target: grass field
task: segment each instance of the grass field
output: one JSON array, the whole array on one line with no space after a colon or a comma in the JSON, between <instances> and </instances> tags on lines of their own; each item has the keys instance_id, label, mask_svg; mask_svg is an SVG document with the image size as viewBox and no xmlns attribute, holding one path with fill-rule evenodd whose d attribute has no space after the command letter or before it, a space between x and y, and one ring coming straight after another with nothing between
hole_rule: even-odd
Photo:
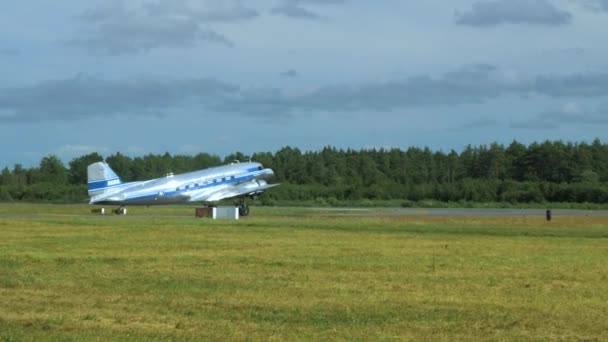
<instances>
[{"instance_id":1,"label":"grass field","mask_svg":"<svg viewBox=\"0 0 608 342\"><path fill-rule=\"evenodd\" d=\"M83 206L1 205L0 210L0 341L43 340L272 340L525 340L608 341L608 218L556 218L552 223L530 218L320 217L315 210L255 208L251 216L237 221L215 221L194 218L192 207L130 208L130 217L86 215L90 208Z\"/></svg>"}]
</instances>

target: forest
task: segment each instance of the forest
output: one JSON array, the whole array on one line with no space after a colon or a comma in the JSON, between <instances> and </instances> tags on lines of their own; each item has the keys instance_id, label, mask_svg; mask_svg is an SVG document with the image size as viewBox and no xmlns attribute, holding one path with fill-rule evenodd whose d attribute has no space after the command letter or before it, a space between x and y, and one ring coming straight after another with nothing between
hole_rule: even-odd
<instances>
[{"instance_id":1,"label":"forest","mask_svg":"<svg viewBox=\"0 0 608 342\"><path fill-rule=\"evenodd\" d=\"M25 168L17 163L12 169L5 167L0 174L0 202L22 201L29 202L82 203L87 201L86 168L90 163L105 160L124 181L141 180L161 177L170 172L177 174L232 162L236 160L251 160L259 162L275 171L275 179L271 182L283 184L260 197L261 205L272 205L304 203L326 205L338 205L347 203L370 204L389 200L407 207L428 199L444 203L582 203L603 204L608 202L608 145L597 139L590 143L551 141L524 144L514 141L507 146L495 142L489 145L467 146L461 151L434 151L428 148L410 147L406 149L339 149L328 146L319 151L302 151L297 148L285 147L275 152L259 152L249 156L237 152L222 158L215 154L201 153L192 156L164 154L129 157L118 152L105 157L95 152L78 157L65 164L55 154L44 157L37 167Z\"/></svg>"}]
</instances>

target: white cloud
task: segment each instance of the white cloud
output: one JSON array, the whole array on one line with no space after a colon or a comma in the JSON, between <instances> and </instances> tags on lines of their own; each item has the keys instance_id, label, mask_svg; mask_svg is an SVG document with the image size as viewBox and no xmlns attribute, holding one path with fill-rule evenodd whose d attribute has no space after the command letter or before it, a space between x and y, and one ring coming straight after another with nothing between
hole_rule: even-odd
<instances>
[{"instance_id":1,"label":"white cloud","mask_svg":"<svg viewBox=\"0 0 608 342\"><path fill-rule=\"evenodd\" d=\"M291 78L297 77L299 75L297 71L293 69L290 69L280 73L281 76Z\"/></svg>"},{"instance_id":2,"label":"white cloud","mask_svg":"<svg viewBox=\"0 0 608 342\"><path fill-rule=\"evenodd\" d=\"M6 109L0 108L0 121L3 120L11 120L17 118L17 115L13 109Z\"/></svg>"},{"instance_id":3,"label":"white cloud","mask_svg":"<svg viewBox=\"0 0 608 342\"><path fill-rule=\"evenodd\" d=\"M346 0L281 0L283 1L270 10L272 14L281 15L297 19L314 20L318 20L327 19L322 15L317 13L312 10L308 9L308 6L321 5L333 5L346 3Z\"/></svg>"},{"instance_id":4,"label":"white cloud","mask_svg":"<svg viewBox=\"0 0 608 342\"><path fill-rule=\"evenodd\" d=\"M581 103L570 101L556 107L551 108L536 116L528 120L519 121L512 124L513 128L536 129L552 129L567 125L608 125L608 115L600 109L591 109Z\"/></svg>"},{"instance_id":5,"label":"white cloud","mask_svg":"<svg viewBox=\"0 0 608 342\"><path fill-rule=\"evenodd\" d=\"M106 155L110 153L110 149L105 146L79 145L71 145L69 144L58 147L52 154L54 154L64 161L68 161L81 156L92 153L96 152L102 155Z\"/></svg>"},{"instance_id":6,"label":"white cloud","mask_svg":"<svg viewBox=\"0 0 608 342\"><path fill-rule=\"evenodd\" d=\"M581 3L592 10L597 11L597 10L602 11L608 11L608 0L579 0L581 1L577 1L577 3Z\"/></svg>"},{"instance_id":7,"label":"white cloud","mask_svg":"<svg viewBox=\"0 0 608 342\"><path fill-rule=\"evenodd\" d=\"M47 81L27 87L0 89L0 110L11 115L0 115L0 121L9 122L76 120L122 115L146 117L161 117L170 114L170 109L185 105L193 105L218 113L225 113L271 120L290 118L303 113L320 112L346 112L351 113L372 110L384 112L405 108L451 106L480 103L511 96L527 97L542 96L557 98L579 97L584 98L608 98L608 73L597 73L530 75L525 77L515 71L501 69L487 64L457 69L439 76L421 75L376 82L322 86L300 95L289 96L279 89L270 87L243 87L212 79L197 78L176 80L151 78L130 78L119 80L109 80L82 75L67 79Z\"/></svg>"},{"instance_id":8,"label":"white cloud","mask_svg":"<svg viewBox=\"0 0 608 342\"><path fill-rule=\"evenodd\" d=\"M478 26L483 27L509 23L514 24L532 24L556 26L569 24L572 18L570 13L557 8L547 0L493 0L491 1L478 1L472 4L472 10L462 13L456 13L456 23L461 25Z\"/></svg>"},{"instance_id":9,"label":"white cloud","mask_svg":"<svg viewBox=\"0 0 608 342\"><path fill-rule=\"evenodd\" d=\"M77 37L69 41L69 45L82 47L94 54L109 55L115 55L139 53L159 48L185 48L194 46L204 42L220 44L226 46L233 46L232 42L224 35L209 27L208 23L219 22L231 22L252 19L259 15L257 11L243 6L240 1L212 1L163 0L156 2L149 2L129 3L125 1L114 1L86 11L80 17L84 23L91 26Z\"/></svg>"},{"instance_id":10,"label":"white cloud","mask_svg":"<svg viewBox=\"0 0 608 342\"><path fill-rule=\"evenodd\" d=\"M109 124L118 140L101 141L115 152L135 145L134 154L178 151L181 146L203 144L212 154L241 149L245 140L250 151L271 150L288 144L307 149L334 143L344 147L423 144L456 149L468 143L487 143L495 139L510 140L579 139L586 136L606 137L606 125L600 123L608 111L608 82L603 40L608 32L604 0L472 0L452 2L390 0L386 2L301 0L240 1L220 0L113 0L38 2L7 2L1 14L3 48L0 53L0 162L36 164L39 160L28 161L26 151L37 151L39 157L63 145L98 144L87 139L98 134L99 125ZM536 123L555 130L535 131L508 128L511 120L537 119L551 111L549 126L541 120ZM268 13L281 5L302 10L311 17L330 20L297 20L284 14ZM24 132L29 138L14 146ZM461 127L460 131L445 131L449 127ZM61 44L71 40L73 47Z\"/></svg>"},{"instance_id":11,"label":"white cloud","mask_svg":"<svg viewBox=\"0 0 608 342\"><path fill-rule=\"evenodd\" d=\"M209 105L229 93L237 91L239 87L211 79L184 79L180 80L160 79L132 78L120 80L109 80L83 75L78 75L72 78L46 81L30 86L6 88L0 92L0 110L14 115L4 117L0 116L0 121L9 122L81 120L99 117L108 117L120 114L148 117L157 117L172 107L182 104L190 99Z\"/></svg>"}]
</instances>

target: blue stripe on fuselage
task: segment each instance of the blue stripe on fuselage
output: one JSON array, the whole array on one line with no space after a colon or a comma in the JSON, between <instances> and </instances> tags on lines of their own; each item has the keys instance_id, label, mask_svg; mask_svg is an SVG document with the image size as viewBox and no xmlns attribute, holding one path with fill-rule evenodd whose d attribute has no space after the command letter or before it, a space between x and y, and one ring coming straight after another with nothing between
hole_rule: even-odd
<instances>
[{"instance_id":1,"label":"blue stripe on fuselage","mask_svg":"<svg viewBox=\"0 0 608 342\"><path fill-rule=\"evenodd\" d=\"M90 182L88 184L88 189L89 191L94 190L98 190L106 188L108 188L116 186L123 184L119 178L115 178L113 179L105 180Z\"/></svg>"},{"instance_id":2,"label":"blue stripe on fuselage","mask_svg":"<svg viewBox=\"0 0 608 342\"><path fill-rule=\"evenodd\" d=\"M195 186L189 183L187 188L182 188L186 185L179 185L179 190L169 191L163 192L163 197L168 197L177 196L184 193L192 191L197 190L219 186L226 184L237 183L250 180L256 177L253 173L254 171L258 171L258 168L252 168L247 170L250 174L232 179L227 177L217 177L220 178L229 178L222 181L217 182L211 181L207 184L198 184L198 182L193 182L199 186ZM153 193L155 194L141 196L127 199L126 198L125 202L135 202L140 201L151 200L159 198L159 193Z\"/></svg>"}]
</instances>

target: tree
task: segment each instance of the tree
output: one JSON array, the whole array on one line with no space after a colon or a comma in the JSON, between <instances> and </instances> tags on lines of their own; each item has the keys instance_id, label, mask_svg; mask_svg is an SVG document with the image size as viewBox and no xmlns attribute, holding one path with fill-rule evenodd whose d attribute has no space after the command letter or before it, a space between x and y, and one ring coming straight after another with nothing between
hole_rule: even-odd
<instances>
[{"instance_id":1,"label":"tree","mask_svg":"<svg viewBox=\"0 0 608 342\"><path fill-rule=\"evenodd\" d=\"M602 144L600 140L596 138L593 142L591 146L593 169L598 175L601 181L608 182L608 146Z\"/></svg>"},{"instance_id":2,"label":"tree","mask_svg":"<svg viewBox=\"0 0 608 342\"><path fill-rule=\"evenodd\" d=\"M238 162L242 162L249 161L250 158L243 153L239 151L229 155L224 158L224 164L226 164L238 161Z\"/></svg>"},{"instance_id":3,"label":"tree","mask_svg":"<svg viewBox=\"0 0 608 342\"><path fill-rule=\"evenodd\" d=\"M486 177L490 179L497 179L504 180L507 174L507 165L506 159L505 150L503 146L496 143L492 143L490 147L483 159L487 164L487 172Z\"/></svg>"},{"instance_id":4,"label":"tree","mask_svg":"<svg viewBox=\"0 0 608 342\"><path fill-rule=\"evenodd\" d=\"M40 181L61 185L66 184L68 179L68 173L61 160L57 156L53 155L48 156L43 158L40 164L39 173Z\"/></svg>"},{"instance_id":5,"label":"tree","mask_svg":"<svg viewBox=\"0 0 608 342\"><path fill-rule=\"evenodd\" d=\"M430 199L445 201L505 201L516 202L561 201L605 203L608 199L608 150L608 145L596 139L593 144L553 142L548 141L526 145L513 141L507 148L497 143L488 145L468 146L460 153L453 150L446 154L442 151L432 151L428 148L410 147L406 151L399 149L341 150L328 146L319 151L301 152L298 148L285 147L275 152L254 153L252 159L276 171L273 181L284 185L263 196L274 201L287 200L299 200L330 204L340 200L401 199L417 200ZM57 156L44 157L38 167L24 168L17 163L12 171L7 168L0 171L0 198L4 200L79 201L86 196L86 166L103 158L98 153L92 153L72 160L67 171ZM109 164L124 181L141 180L165 176L167 172L183 173L222 164L222 158L203 152L195 156L163 154L131 158L117 153L106 158ZM230 163L233 159L249 160L243 153L237 152L224 158Z\"/></svg>"},{"instance_id":6,"label":"tree","mask_svg":"<svg viewBox=\"0 0 608 342\"><path fill-rule=\"evenodd\" d=\"M144 176L135 174L132 170L133 164L133 160L129 157L122 155L119 151L117 153L106 158L106 161L118 176L124 181L132 181L138 179L144 179L139 177Z\"/></svg>"},{"instance_id":7,"label":"tree","mask_svg":"<svg viewBox=\"0 0 608 342\"><path fill-rule=\"evenodd\" d=\"M15 164L13 170L12 174L14 175L15 179L14 179L16 184L21 185L26 185L28 177L27 176L27 171L23 168L21 164Z\"/></svg>"},{"instance_id":8,"label":"tree","mask_svg":"<svg viewBox=\"0 0 608 342\"><path fill-rule=\"evenodd\" d=\"M91 164L97 162L103 161L103 157L95 152L76 158L69 162L69 180L70 184L87 184L87 167Z\"/></svg>"},{"instance_id":9,"label":"tree","mask_svg":"<svg viewBox=\"0 0 608 342\"><path fill-rule=\"evenodd\" d=\"M0 185L14 185L16 182L14 175L12 174L8 168L9 167L5 167L0 175Z\"/></svg>"},{"instance_id":10,"label":"tree","mask_svg":"<svg viewBox=\"0 0 608 342\"><path fill-rule=\"evenodd\" d=\"M525 161L527 150L526 146L516 141L513 141L506 150L507 178L519 181L523 181L527 172L527 167Z\"/></svg>"},{"instance_id":11,"label":"tree","mask_svg":"<svg viewBox=\"0 0 608 342\"><path fill-rule=\"evenodd\" d=\"M10 194L6 188L6 186L1 186L0 184L0 202L12 202L13 200L12 196Z\"/></svg>"},{"instance_id":12,"label":"tree","mask_svg":"<svg viewBox=\"0 0 608 342\"><path fill-rule=\"evenodd\" d=\"M462 163L456 151L452 150L447 156L447 180L449 183L453 183L463 178L464 171L463 168Z\"/></svg>"},{"instance_id":13,"label":"tree","mask_svg":"<svg viewBox=\"0 0 608 342\"><path fill-rule=\"evenodd\" d=\"M599 177L597 173L590 169L587 169L579 173L575 179L577 183L595 184L599 183Z\"/></svg>"}]
</instances>

